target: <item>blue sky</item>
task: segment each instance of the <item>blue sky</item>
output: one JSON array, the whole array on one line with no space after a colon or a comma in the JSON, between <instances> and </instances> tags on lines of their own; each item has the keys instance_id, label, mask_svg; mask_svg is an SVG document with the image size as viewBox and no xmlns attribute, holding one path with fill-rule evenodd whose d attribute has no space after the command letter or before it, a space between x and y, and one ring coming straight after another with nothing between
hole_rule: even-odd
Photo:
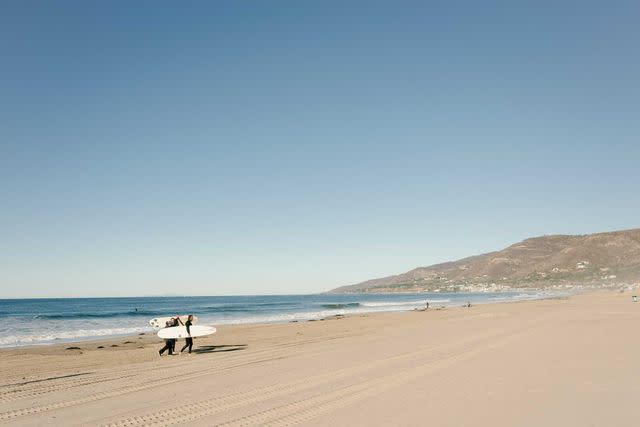
<instances>
[{"instance_id":1,"label":"blue sky","mask_svg":"<svg viewBox=\"0 0 640 427\"><path fill-rule=\"evenodd\" d=\"M633 2L363 2L66 2L6 2L0 21L0 237L0 297L263 294L316 292L429 264L498 249L530 236L560 233L584 233L638 227L640 168L640 59L638 55L640 6Z\"/></svg>"}]
</instances>

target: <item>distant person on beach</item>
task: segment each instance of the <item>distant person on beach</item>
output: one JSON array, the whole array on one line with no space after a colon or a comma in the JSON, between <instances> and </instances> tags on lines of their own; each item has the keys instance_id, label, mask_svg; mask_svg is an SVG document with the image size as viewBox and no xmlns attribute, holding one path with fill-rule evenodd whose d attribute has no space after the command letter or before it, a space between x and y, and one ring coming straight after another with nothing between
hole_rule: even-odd
<instances>
[{"instance_id":1,"label":"distant person on beach","mask_svg":"<svg viewBox=\"0 0 640 427\"><path fill-rule=\"evenodd\" d=\"M193 315L189 315L187 320L184 325L186 328L188 335L185 339L185 344L182 349L181 348L180 355L188 346L188 354L191 354L193 345L193 338L191 337L190 330L191 325L192 327L193 319Z\"/></svg>"},{"instance_id":2,"label":"distant person on beach","mask_svg":"<svg viewBox=\"0 0 640 427\"><path fill-rule=\"evenodd\" d=\"M427 300L426 305L426 309L430 308L429 307L429 303Z\"/></svg>"},{"instance_id":3,"label":"distant person on beach","mask_svg":"<svg viewBox=\"0 0 640 427\"><path fill-rule=\"evenodd\" d=\"M165 339L165 346L161 349L159 351L159 356L163 356L164 352L168 350L168 355L173 355L174 348L175 344L175 340L171 339ZM165 324L165 328L171 327L173 326L173 322L169 321L168 320Z\"/></svg>"}]
</instances>

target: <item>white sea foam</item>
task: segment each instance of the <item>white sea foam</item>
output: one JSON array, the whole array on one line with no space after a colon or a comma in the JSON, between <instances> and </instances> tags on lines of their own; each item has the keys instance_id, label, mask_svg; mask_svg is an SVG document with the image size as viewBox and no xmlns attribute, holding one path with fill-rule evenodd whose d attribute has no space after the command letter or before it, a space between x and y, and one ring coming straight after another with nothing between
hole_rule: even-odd
<instances>
[{"instance_id":1,"label":"white sea foam","mask_svg":"<svg viewBox=\"0 0 640 427\"><path fill-rule=\"evenodd\" d=\"M541 299L560 295L556 292L540 291L539 292L527 293L514 294L500 295L493 296L488 298L489 301L508 301L528 299Z\"/></svg>"},{"instance_id":2,"label":"white sea foam","mask_svg":"<svg viewBox=\"0 0 640 427\"><path fill-rule=\"evenodd\" d=\"M224 318L216 317L202 318L202 322L208 322L218 324L241 324L264 323L272 323L298 321L313 320L317 320L338 315L361 314L377 312L389 312L410 310L417 307L422 307L426 304L424 299L419 301L385 303L361 303L359 307L349 307L337 309L329 309L317 311L312 311L285 313L266 315L260 315L248 316L240 318L234 317ZM451 301L447 299L441 299L439 300L429 300L430 303L439 303L443 304Z\"/></svg>"},{"instance_id":3,"label":"white sea foam","mask_svg":"<svg viewBox=\"0 0 640 427\"><path fill-rule=\"evenodd\" d=\"M518 300L546 298L559 295L553 292L523 292L521 293L482 295L477 294L437 295L412 295L410 300L402 300L403 296L380 298L355 296L347 301L327 299L318 301L293 300L284 304L285 308L274 309L274 302L252 304L243 302L224 303L206 302L206 310L198 312L199 323L203 325L238 324L272 323L313 320L319 320L337 315L349 315L376 312L407 311L424 306L427 301L432 305L456 306L469 300L473 303L497 303ZM11 323L0 322L0 347L9 347L77 341L102 337L128 335L144 332L153 332L147 324L147 319L141 316L126 316L116 319L107 317L71 318L62 320L54 319L45 320L31 316L12 317ZM220 310L209 310L218 303ZM196 305L200 303L195 299L189 303ZM237 309L229 310L230 305ZM99 307L96 311L100 313Z\"/></svg>"},{"instance_id":4,"label":"white sea foam","mask_svg":"<svg viewBox=\"0 0 640 427\"><path fill-rule=\"evenodd\" d=\"M81 339L87 339L107 336L128 335L143 332L147 332L151 329L148 327L130 327L126 328L83 329L71 330L48 331L44 333L37 334L13 335L6 335L0 336L0 347L8 347L29 345L42 344L49 344L62 341L71 341Z\"/></svg>"},{"instance_id":5,"label":"white sea foam","mask_svg":"<svg viewBox=\"0 0 640 427\"><path fill-rule=\"evenodd\" d=\"M406 301L374 302L365 302L360 304L364 307L392 307L415 306L420 306L424 305L427 301L431 304L442 304L451 302L449 299L433 299L425 298L425 299L413 301Z\"/></svg>"}]
</instances>

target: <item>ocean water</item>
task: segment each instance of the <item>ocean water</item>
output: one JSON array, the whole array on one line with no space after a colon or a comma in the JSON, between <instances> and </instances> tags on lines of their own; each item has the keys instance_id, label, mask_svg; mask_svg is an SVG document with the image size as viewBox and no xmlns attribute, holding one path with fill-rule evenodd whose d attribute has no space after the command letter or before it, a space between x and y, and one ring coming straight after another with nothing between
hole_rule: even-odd
<instances>
[{"instance_id":1,"label":"ocean water","mask_svg":"<svg viewBox=\"0 0 640 427\"><path fill-rule=\"evenodd\" d=\"M0 300L0 347L9 347L62 342L155 331L147 324L151 318L193 313L199 318L198 324L210 325L285 322L318 319L334 315L389 311L400 311L423 307L428 300L431 306L460 306L468 302L475 304L503 302L518 300L546 298L552 295L546 292L530 292L466 294L452 293L375 295L371 294L341 295L320 294L315 295L166 297L41 299L22 299Z\"/></svg>"}]
</instances>

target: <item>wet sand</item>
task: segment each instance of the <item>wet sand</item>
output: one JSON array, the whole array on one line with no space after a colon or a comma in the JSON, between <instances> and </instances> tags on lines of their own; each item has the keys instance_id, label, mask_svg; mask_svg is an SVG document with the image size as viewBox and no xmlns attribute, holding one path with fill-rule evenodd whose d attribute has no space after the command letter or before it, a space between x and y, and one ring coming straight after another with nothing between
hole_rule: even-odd
<instances>
[{"instance_id":1,"label":"wet sand","mask_svg":"<svg viewBox=\"0 0 640 427\"><path fill-rule=\"evenodd\" d=\"M638 426L637 403L640 392L640 343L636 329L640 322L640 303L631 303L631 293L598 292L564 299L532 301L415 312L371 314L319 321L268 325L222 326L214 336L195 339L194 355L158 357L157 350L164 344L153 335L66 344L1 350L0 423L12 425L167 425L188 423L192 425L303 425L326 426L344 425L533 426Z\"/></svg>"}]
</instances>

